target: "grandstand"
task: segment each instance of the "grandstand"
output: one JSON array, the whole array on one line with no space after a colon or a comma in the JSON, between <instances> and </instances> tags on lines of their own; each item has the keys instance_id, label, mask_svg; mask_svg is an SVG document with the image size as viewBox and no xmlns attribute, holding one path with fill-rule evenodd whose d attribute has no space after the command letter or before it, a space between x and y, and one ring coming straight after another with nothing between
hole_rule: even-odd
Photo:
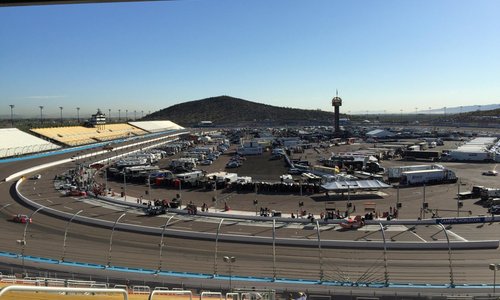
<instances>
[{"instance_id":1,"label":"grandstand","mask_svg":"<svg viewBox=\"0 0 500 300\"><path fill-rule=\"evenodd\" d=\"M53 140L68 146L75 146L123 138L134 136L140 136L146 134L147 132L141 129L125 123L121 123L119 124L108 124L103 127L105 128L91 128L80 126L54 127L55 128L37 128L31 129L32 132Z\"/></svg>"},{"instance_id":2,"label":"grandstand","mask_svg":"<svg viewBox=\"0 0 500 300\"><path fill-rule=\"evenodd\" d=\"M32 153L36 153L56 149L61 147L50 142L34 136L15 128L7 128L5 129L0 129L0 158L9 157L27 154Z\"/></svg>"}]
</instances>

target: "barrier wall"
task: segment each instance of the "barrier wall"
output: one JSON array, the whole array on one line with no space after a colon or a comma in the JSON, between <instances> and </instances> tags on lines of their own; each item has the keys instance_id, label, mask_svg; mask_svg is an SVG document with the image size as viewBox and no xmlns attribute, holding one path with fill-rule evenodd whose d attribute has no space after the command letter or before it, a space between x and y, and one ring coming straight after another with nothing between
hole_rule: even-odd
<instances>
[{"instance_id":1,"label":"barrier wall","mask_svg":"<svg viewBox=\"0 0 500 300\"><path fill-rule=\"evenodd\" d=\"M407 250L424 249L464 249L497 249L499 245L499 240L467 241L451 241L449 246L447 242L440 241L422 242L387 242L385 246L383 241L358 241L336 240L321 240L321 246L329 248L347 248L384 249L384 245L387 249ZM218 241L233 242L239 242L269 245L273 243L272 237L263 237L227 234L219 234ZM23 180L22 178L16 182L16 192L19 198L26 204L36 209L43 207L43 213L68 220L74 215L44 206L27 198L19 192L19 186ZM216 233L186 231L174 229L168 229L163 233L167 236L215 241ZM122 230L133 232L161 235L163 229L132 224L121 223L117 223L115 228ZM287 238L275 238L275 245L312 247L318 247L318 240L311 240ZM112 228L115 222L76 215L73 220L88 225ZM225 215L224 218L231 218L231 215Z\"/></svg>"}]
</instances>

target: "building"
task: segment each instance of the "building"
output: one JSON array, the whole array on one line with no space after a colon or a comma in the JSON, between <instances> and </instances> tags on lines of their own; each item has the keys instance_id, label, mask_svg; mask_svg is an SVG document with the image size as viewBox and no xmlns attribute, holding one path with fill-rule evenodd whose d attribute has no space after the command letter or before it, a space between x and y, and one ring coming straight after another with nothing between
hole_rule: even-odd
<instances>
[{"instance_id":1,"label":"building","mask_svg":"<svg viewBox=\"0 0 500 300\"><path fill-rule=\"evenodd\" d=\"M212 121L200 121L197 126L200 127L212 127L214 126Z\"/></svg>"},{"instance_id":2,"label":"building","mask_svg":"<svg viewBox=\"0 0 500 300\"><path fill-rule=\"evenodd\" d=\"M88 122L89 126L94 127L101 129L105 129L104 128L106 124L106 115L101 112L99 108L97 112L97 113L92 115L89 121Z\"/></svg>"}]
</instances>

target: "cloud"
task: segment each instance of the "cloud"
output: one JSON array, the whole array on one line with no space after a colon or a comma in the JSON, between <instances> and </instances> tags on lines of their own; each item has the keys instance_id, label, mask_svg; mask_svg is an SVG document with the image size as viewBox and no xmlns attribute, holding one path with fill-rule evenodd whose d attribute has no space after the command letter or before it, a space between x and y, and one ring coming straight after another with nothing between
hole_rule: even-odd
<instances>
[{"instance_id":1,"label":"cloud","mask_svg":"<svg viewBox=\"0 0 500 300\"><path fill-rule=\"evenodd\" d=\"M66 96L64 95L38 95L36 96L28 96L23 98L26 99L32 99L37 100L44 99L55 99L66 98Z\"/></svg>"}]
</instances>

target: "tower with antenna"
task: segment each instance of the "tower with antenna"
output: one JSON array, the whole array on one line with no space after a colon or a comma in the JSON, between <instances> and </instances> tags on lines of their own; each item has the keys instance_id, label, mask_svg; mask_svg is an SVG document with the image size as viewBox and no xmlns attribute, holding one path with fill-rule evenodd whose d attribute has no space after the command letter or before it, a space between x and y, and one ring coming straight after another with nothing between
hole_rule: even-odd
<instances>
[{"instance_id":1,"label":"tower with antenna","mask_svg":"<svg viewBox=\"0 0 500 300\"><path fill-rule=\"evenodd\" d=\"M336 95L332 100L332 105L334 108L334 131L335 135L339 135L340 134L339 115L340 111L340 107L342 104L342 100L338 95L338 88L336 91Z\"/></svg>"}]
</instances>

